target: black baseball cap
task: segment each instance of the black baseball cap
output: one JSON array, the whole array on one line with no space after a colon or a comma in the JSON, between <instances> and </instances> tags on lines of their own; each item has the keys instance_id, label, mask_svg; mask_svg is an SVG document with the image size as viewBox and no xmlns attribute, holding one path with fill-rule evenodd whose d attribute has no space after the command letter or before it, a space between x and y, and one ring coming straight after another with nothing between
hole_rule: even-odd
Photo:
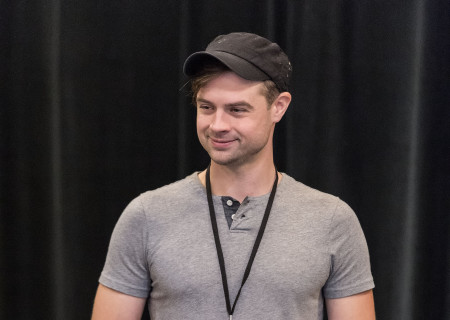
<instances>
[{"instance_id":1,"label":"black baseball cap","mask_svg":"<svg viewBox=\"0 0 450 320\"><path fill-rule=\"evenodd\" d=\"M213 58L221 62L238 75L243 78L248 80L257 81L272 80L281 92L288 91L292 71L292 67L287 56L278 45L263 37L252 33L237 32L224 35L219 35L210 43L204 51L196 52L190 55L186 60L184 64L183 71L187 76L192 77L199 73L202 69L205 63Z\"/></svg>"}]
</instances>

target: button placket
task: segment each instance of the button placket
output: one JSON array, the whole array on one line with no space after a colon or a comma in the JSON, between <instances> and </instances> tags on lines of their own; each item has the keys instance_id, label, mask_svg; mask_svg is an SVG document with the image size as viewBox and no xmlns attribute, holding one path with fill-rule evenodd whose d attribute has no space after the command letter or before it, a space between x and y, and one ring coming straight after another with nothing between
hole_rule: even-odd
<instances>
[{"instance_id":1,"label":"button placket","mask_svg":"<svg viewBox=\"0 0 450 320\"><path fill-rule=\"evenodd\" d=\"M231 229L237 230L235 229L239 227L239 225L248 219L246 216L245 212L247 211L247 203L249 202L244 201L240 206L235 214L232 215L232 222Z\"/></svg>"},{"instance_id":2,"label":"button placket","mask_svg":"<svg viewBox=\"0 0 450 320\"><path fill-rule=\"evenodd\" d=\"M240 203L232 198L232 197L227 196L223 196L222 199L222 205L229 229L231 230L234 223L234 221L238 215L236 214L240 206Z\"/></svg>"}]
</instances>

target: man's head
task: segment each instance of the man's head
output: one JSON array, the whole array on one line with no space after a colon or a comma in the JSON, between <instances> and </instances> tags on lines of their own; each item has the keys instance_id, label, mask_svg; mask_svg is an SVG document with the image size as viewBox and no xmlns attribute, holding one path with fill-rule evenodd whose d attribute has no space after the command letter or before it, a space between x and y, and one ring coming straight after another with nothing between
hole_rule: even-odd
<instances>
[{"instance_id":1,"label":"man's head","mask_svg":"<svg viewBox=\"0 0 450 320\"><path fill-rule=\"evenodd\" d=\"M291 100L291 94L287 92L291 73L291 66L287 57L277 45L264 38L253 34L243 33L233 33L228 35L218 37L212 41L205 51L194 53L185 62L184 71L191 79L193 95L193 102L197 109L197 134L202 145L209 154L213 162L217 164L231 166L261 162L273 164L273 154L272 141L275 124L281 120Z\"/></svg>"},{"instance_id":2,"label":"man's head","mask_svg":"<svg viewBox=\"0 0 450 320\"><path fill-rule=\"evenodd\" d=\"M231 70L243 79L255 81L263 81L266 89L265 95L270 105L280 92L288 91L292 72L292 68L288 58L278 45L260 36L250 33L232 33L225 35L221 35L215 38L207 47L204 51L194 53L187 58L184 65L184 73L191 78L192 89L193 93L193 101L195 102L198 90L210 80L224 72Z\"/></svg>"}]
</instances>

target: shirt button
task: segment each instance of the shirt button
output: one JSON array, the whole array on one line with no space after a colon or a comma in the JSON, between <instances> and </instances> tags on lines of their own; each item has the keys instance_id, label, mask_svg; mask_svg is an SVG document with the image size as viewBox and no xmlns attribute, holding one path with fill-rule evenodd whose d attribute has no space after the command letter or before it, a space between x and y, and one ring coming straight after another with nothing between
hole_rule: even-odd
<instances>
[{"instance_id":1,"label":"shirt button","mask_svg":"<svg viewBox=\"0 0 450 320\"><path fill-rule=\"evenodd\" d=\"M233 205L233 201L229 199L230 200L226 200L228 201L226 202L228 206L232 207L231 206Z\"/></svg>"},{"instance_id":2,"label":"shirt button","mask_svg":"<svg viewBox=\"0 0 450 320\"><path fill-rule=\"evenodd\" d=\"M235 218L235 214L234 214L231 216L232 220L236 219Z\"/></svg>"}]
</instances>

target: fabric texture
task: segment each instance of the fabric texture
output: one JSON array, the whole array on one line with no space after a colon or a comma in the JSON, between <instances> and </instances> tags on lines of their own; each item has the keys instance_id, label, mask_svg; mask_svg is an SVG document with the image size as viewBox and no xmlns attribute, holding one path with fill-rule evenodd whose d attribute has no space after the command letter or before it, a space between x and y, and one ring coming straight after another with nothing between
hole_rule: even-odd
<instances>
[{"instance_id":1,"label":"fabric texture","mask_svg":"<svg viewBox=\"0 0 450 320\"><path fill-rule=\"evenodd\" d=\"M309 188L284 173L275 197L271 214L250 275L243 289L234 314L233 319L323 319L323 298L340 298L374 288L366 242L356 214L339 198ZM218 261L210 221L205 189L197 177L197 172L184 179L158 189L144 193L132 201L125 210L114 229L104 269L100 277L100 283L115 290L138 297L149 297L149 308L151 319L225 319L227 314ZM258 197L248 197L242 202L229 229L226 219L221 196L213 196L219 230L225 261L231 300L235 299L268 199L269 194Z\"/></svg>"}]
</instances>

